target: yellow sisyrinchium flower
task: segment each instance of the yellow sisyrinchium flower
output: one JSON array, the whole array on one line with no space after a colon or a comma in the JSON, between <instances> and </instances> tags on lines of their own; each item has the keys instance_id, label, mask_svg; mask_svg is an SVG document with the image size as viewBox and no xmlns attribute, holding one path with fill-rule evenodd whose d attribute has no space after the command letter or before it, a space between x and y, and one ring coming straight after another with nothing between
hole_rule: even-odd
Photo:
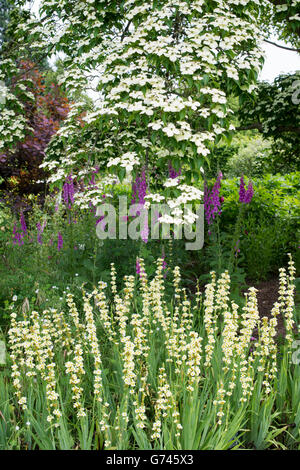
<instances>
[{"instance_id":1,"label":"yellow sisyrinchium flower","mask_svg":"<svg viewBox=\"0 0 300 470\"><path fill-rule=\"evenodd\" d=\"M59 427L63 400L59 393L65 387L71 392L74 414L79 419L87 415L96 417L98 430L106 448L113 447L122 440L130 425L139 430L151 431L151 439L164 439L165 429L169 428L176 438L181 437L181 391L183 386L189 398L201 393L203 382L213 380L215 424L227 426L233 402L247 408L257 377L261 379L263 397L276 391L277 363L276 329L278 315L283 314L285 318L288 344L293 336L294 287L295 267L290 258L288 270L280 270L279 299L272 309L270 319L266 317L260 320L255 289L251 287L246 297L246 304L239 314L239 306L230 300L230 278L226 271L217 281L215 273L206 288L203 304L203 316L199 315L199 291L197 295L195 308L187 291L180 287L180 270L175 268L174 299L168 302L162 267L163 259L158 260L154 277L150 282L147 277L143 260L139 258L141 274L136 291L136 278L126 275L124 290L118 292L116 273L112 284L113 296L112 303L106 293L106 284L100 281L91 293L83 292L83 315L78 311L71 294L67 296L68 309L66 313L52 309L40 313L33 311L19 322L15 313L11 313L11 325L8 333L15 404L26 413L32 402L26 388L29 383L34 394L35 389L43 390L49 423ZM106 355L102 357L102 344L106 351L114 350L115 371ZM117 378L112 391L108 378L111 373ZM197 331L193 327L192 311L197 314ZM68 376L68 381L63 380L62 367ZM253 341L253 333L257 330L258 340ZM150 351L151 343L160 349ZM211 405L207 401L203 408ZM150 422L154 407L154 418Z\"/></svg>"}]
</instances>

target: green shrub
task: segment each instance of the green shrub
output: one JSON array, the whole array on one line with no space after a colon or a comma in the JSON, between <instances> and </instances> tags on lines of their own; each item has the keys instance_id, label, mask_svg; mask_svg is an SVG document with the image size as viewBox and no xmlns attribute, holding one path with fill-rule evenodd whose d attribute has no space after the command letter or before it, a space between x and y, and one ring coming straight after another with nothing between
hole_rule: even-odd
<instances>
[{"instance_id":1,"label":"green shrub","mask_svg":"<svg viewBox=\"0 0 300 470\"><path fill-rule=\"evenodd\" d=\"M300 236L299 222L300 218L300 173L295 173L284 176L276 175L267 175L262 178L253 178L254 194L252 201L245 209L241 226L237 258L235 264L244 271L245 277L255 280L265 279L274 274L280 266L286 262L286 253L291 252L295 260L297 272L300 272L299 244ZM239 194L240 178L223 179L221 189L221 194L224 198L222 205L222 212L215 224L219 223L222 263L221 269L227 269L237 221L241 207L239 200ZM210 231L214 233L210 236L206 235L206 241L204 251L198 255L206 273L211 269L216 269L219 250L214 228L210 227ZM241 272L238 277L238 283L242 283Z\"/></svg>"}]
</instances>

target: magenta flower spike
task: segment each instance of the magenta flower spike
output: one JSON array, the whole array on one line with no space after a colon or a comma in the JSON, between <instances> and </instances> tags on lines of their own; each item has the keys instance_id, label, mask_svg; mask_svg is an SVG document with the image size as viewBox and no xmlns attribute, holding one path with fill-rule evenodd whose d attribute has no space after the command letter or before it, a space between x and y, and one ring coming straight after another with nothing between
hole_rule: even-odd
<instances>
[{"instance_id":1,"label":"magenta flower spike","mask_svg":"<svg viewBox=\"0 0 300 470\"><path fill-rule=\"evenodd\" d=\"M148 220L148 216L146 215L144 220L143 225L141 232L141 237L144 243L147 243L148 241L149 233Z\"/></svg>"},{"instance_id":2,"label":"magenta flower spike","mask_svg":"<svg viewBox=\"0 0 300 470\"><path fill-rule=\"evenodd\" d=\"M139 275L140 275L141 271L139 260L137 257L136 264L136 274Z\"/></svg>"},{"instance_id":3,"label":"magenta flower spike","mask_svg":"<svg viewBox=\"0 0 300 470\"><path fill-rule=\"evenodd\" d=\"M24 244L23 239L23 232L21 233L20 234L17 230L17 226L18 225L14 224L13 231L13 245L19 244L17 245L20 246Z\"/></svg>"},{"instance_id":4,"label":"magenta flower spike","mask_svg":"<svg viewBox=\"0 0 300 470\"><path fill-rule=\"evenodd\" d=\"M145 205L145 197L147 193L147 189L146 172L144 167L138 177L137 175L136 181L132 183L132 197L131 204L140 204ZM146 214L143 224L141 232L141 237L145 244L148 242L149 234L148 219ZM140 215L139 210L135 215Z\"/></svg>"},{"instance_id":5,"label":"magenta flower spike","mask_svg":"<svg viewBox=\"0 0 300 470\"><path fill-rule=\"evenodd\" d=\"M147 193L147 188L146 175L145 168L143 168L142 171L139 176L136 177L136 181L132 183L132 198L131 203L132 205L137 203L144 204L145 202L145 197Z\"/></svg>"},{"instance_id":6,"label":"magenta flower spike","mask_svg":"<svg viewBox=\"0 0 300 470\"><path fill-rule=\"evenodd\" d=\"M23 212L21 212L20 217L21 228L24 234L27 234L27 228L24 215Z\"/></svg>"},{"instance_id":7,"label":"magenta flower spike","mask_svg":"<svg viewBox=\"0 0 300 470\"><path fill-rule=\"evenodd\" d=\"M251 181L250 181L248 185L248 189L246 191L243 175L240 180L239 198L239 202L246 204L249 204L251 201L253 197L254 193L253 185Z\"/></svg>"},{"instance_id":8,"label":"magenta flower spike","mask_svg":"<svg viewBox=\"0 0 300 470\"><path fill-rule=\"evenodd\" d=\"M74 202L74 195L75 191L74 184L72 176L72 174L70 174L66 179L66 180L63 186L63 197L66 207L68 207L70 209Z\"/></svg>"},{"instance_id":9,"label":"magenta flower spike","mask_svg":"<svg viewBox=\"0 0 300 470\"><path fill-rule=\"evenodd\" d=\"M244 179L243 175L240 179L240 183L239 196L239 200L242 204L244 201L246 192L245 187Z\"/></svg>"},{"instance_id":10,"label":"magenta flower spike","mask_svg":"<svg viewBox=\"0 0 300 470\"><path fill-rule=\"evenodd\" d=\"M245 201L244 199L245 204L249 204L251 201L253 197L254 193L253 185L251 181L250 180L248 187L248 188L245 195Z\"/></svg>"},{"instance_id":11,"label":"magenta flower spike","mask_svg":"<svg viewBox=\"0 0 300 470\"><path fill-rule=\"evenodd\" d=\"M41 223L37 223L36 225L37 229L37 242L41 245L43 244L42 239L42 235L47 223L46 220L45 220L41 226Z\"/></svg>"},{"instance_id":12,"label":"magenta flower spike","mask_svg":"<svg viewBox=\"0 0 300 470\"><path fill-rule=\"evenodd\" d=\"M211 225L217 214L221 214L221 203L224 199L220 197L220 193L221 181L223 177L222 173L220 172L216 181L211 191L210 192L205 182L204 189L204 203L205 215L208 225Z\"/></svg>"}]
</instances>

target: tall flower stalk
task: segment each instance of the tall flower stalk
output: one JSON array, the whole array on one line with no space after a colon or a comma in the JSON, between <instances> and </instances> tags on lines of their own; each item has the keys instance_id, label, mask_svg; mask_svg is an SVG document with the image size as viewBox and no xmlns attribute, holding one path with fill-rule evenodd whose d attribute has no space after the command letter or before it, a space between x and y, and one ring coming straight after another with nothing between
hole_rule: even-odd
<instances>
[{"instance_id":1,"label":"tall flower stalk","mask_svg":"<svg viewBox=\"0 0 300 470\"><path fill-rule=\"evenodd\" d=\"M138 204L145 205L145 197L147 193L147 186L146 171L145 167L143 167L140 174L136 178L136 179L132 184L132 194L131 205ZM148 242L149 233L148 218L148 214L145 210L143 221L142 220L141 238L144 243ZM140 215L138 210L137 215Z\"/></svg>"},{"instance_id":2,"label":"tall flower stalk","mask_svg":"<svg viewBox=\"0 0 300 470\"><path fill-rule=\"evenodd\" d=\"M254 190L253 185L251 181L249 183L246 191L244 179L243 175L240 179L239 196L239 202L240 202L237 220L235 226L235 230L233 238L230 256L229 263L229 271L232 273L236 259L240 250L239 249L240 238L241 234L243 221L247 207L251 202L254 195Z\"/></svg>"},{"instance_id":3,"label":"tall flower stalk","mask_svg":"<svg viewBox=\"0 0 300 470\"><path fill-rule=\"evenodd\" d=\"M217 179L212 189L209 191L206 181L204 187L204 208L206 221L208 225L209 229L208 234L212 236L212 227L215 220L216 237L217 241L218 263L218 272L221 273L222 263L222 258L221 237L219 220L219 216L221 213L221 205L225 199L220 195L221 183L223 176L221 172L219 172Z\"/></svg>"}]
</instances>

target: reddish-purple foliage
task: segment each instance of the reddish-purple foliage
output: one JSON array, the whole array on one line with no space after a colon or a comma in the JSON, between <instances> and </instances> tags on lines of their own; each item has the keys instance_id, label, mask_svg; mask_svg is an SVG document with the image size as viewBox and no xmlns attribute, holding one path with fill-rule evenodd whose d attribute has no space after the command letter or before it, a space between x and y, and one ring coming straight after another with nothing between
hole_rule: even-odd
<instances>
[{"instance_id":1,"label":"reddish-purple foliage","mask_svg":"<svg viewBox=\"0 0 300 470\"><path fill-rule=\"evenodd\" d=\"M6 191L12 202L25 196L32 193L37 194L43 191L45 183L37 181L44 181L46 176L44 170L39 167L42 162L45 154L45 149L49 142L52 136L56 133L60 126L60 122L65 119L69 111L69 103L58 85L53 83L47 89L42 75L32 62L26 61L22 61L19 66L20 72L16 78L12 80L11 88L14 89L20 79L30 79L33 85L28 85L28 89L34 96L33 100L29 100L24 94L24 99L21 98L25 113L28 130L25 138L17 144L14 150L5 150L0 156L0 174L5 178L0 189Z\"/></svg>"}]
</instances>

